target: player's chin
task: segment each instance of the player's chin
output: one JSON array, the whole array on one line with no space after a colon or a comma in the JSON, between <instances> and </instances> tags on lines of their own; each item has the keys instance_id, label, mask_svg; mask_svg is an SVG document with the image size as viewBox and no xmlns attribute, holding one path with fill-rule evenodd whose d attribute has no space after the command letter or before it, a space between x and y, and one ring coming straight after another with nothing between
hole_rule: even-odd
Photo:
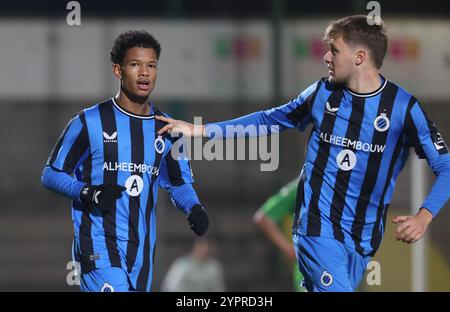
<instances>
[{"instance_id":1,"label":"player's chin","mask_svg":"<svg viewBox=\"0 0 450 312\"><path fill-rule=\"evenodd\" d=\"M134 90L134 95L141 98L145 98L149 97L150 93L152 92L153 88L149 88L145 90L139 89Z\"/></svg>"},{"instance_id":2,"label":"player's chin","mask_svg":"<svg viewBox=\"0 0 450 312\"><path fill-rule=\"evenodd\" d=\"M149 96L151 92L149 91L147 91L131 89L126 92L127 96L134 102L139 103L143 103L147 102Z\"/></svg>"},{"instance_id":3,"label":"player's chin","mask_svg":"<svg viewBox=\"0 0 450 312\"><path fill-rule=\"evenodd\" d=\"M335 75L329 75L328 79L329 81L330 82L336 84L340 84L345 83L345 79L340 78Z\"/></svg>"}]
</instances>

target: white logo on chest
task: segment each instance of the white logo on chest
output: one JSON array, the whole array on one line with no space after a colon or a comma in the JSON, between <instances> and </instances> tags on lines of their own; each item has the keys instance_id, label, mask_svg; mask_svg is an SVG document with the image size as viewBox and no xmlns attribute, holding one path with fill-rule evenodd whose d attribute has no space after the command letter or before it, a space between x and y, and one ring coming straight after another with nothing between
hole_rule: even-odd
<instances>
[{"instance_id":1,"label":"white logo on chest","mask_svg":"<svg viewBox=\"0 0 450 312\"><path fill-rule=\"evenodd\" d=\"M158 136L156 140L154 142L154 147L156 151L158 154L162 154L164 152L165 148L165 143L163 138L161 137L163 136Z\"/></svg>"},{"instance_id":2,"label":"white logo on chest","mask_svg":"<svg viewBox=\"0 0 450 312\"><path fill-rule=\"evenodd\" d=\"M138 175L132 175L127 179L125 184L126 190L129 195L130 196L135 197L139 195L142 191L144 186L144 182L142 178Z\"/></svg>"},{"instance_id":3,"label":"white logo on chest","mask_svg":"<svg viewBox=\"0 0 450 312\"><path fill-rule=\"evenodd\" d=\"M355 154L353 151L348 149L345 149L338 153L338 154L336 158L336 161L339 168L344 171L348 171L354 168L357 162L357 159Z\"/></svg>"},{"instance_id":4,"label":"white logo on chest","mask_svg":"<svg viewBox=\"0 0 450 312\"><path fill-rule=\"evenodd\" d=\"M336 115L336 114L339 109L339 107L331 107L331 105L327 100L326 105L326 112L332 115Z\"/></svg>"},{"instance_id":5,"label":"white logo on chest","mask_svg":"<svg viewBox=\"0 0 450 312\"><path fill-rule=\"evenodd\" d=\"M374 122L374 126L377 131L382 132L383 132L389 129L390 125L390 121L385 113L381 113L380 115L375 118Z\"/></svg>"},{"instance_id":6,"label":"white logo on chest","mask_svg":"<svg viewBox=\"0 0 450 312\"><path fill-rule=\"evenodd\" d=\"M117 131L113 132L111 135L107 134L109 133L103 132L104 143L117 143Z\"/></svg>"}]
</instances>

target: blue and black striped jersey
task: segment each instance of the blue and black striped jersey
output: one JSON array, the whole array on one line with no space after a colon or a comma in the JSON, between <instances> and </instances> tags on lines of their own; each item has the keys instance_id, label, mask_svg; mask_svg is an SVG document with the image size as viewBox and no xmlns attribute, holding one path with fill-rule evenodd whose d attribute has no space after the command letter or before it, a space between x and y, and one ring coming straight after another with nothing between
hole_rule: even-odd
<instances>
[{"instance_id":1,"label":"blue and black striped jersey","mask_svg":"<svg viewBox=\"0 0 450 312\"><path fill-rule=\"evenodd\" d=\"M158 136L157 131L164 126L163 122L156 120L154 115L164 115L153 107L150 116L138 116L126 111L117 104L113 98L104 102L83 110L70 121L50 155L47 165L54 170L74 175L74 180L92 185L109 184L119 184L128 188L117 201L114 207L104 215L94 208L85 206L75 197L72 204L72 216L74 227L74 251L76 259L81 262L82 272L88 272L97 268L112 267L122 267L128 274L134 288L143 291L150 290L152 277L156 237L156 207L158 186L168 190L194 182L187 158L172 158L171 149L176 140L166 134ZM186 213L191 207L178 207ZM192 202L199 202L196 198Z\"/></svg>"},{"instance_id":2,"label":"blue and black striped jersey","mask_svg":"<svg viewBox=\"0 0 450 312\"><path fill-rule=\"evenodd\" d=\"M206 132L209 137L236 136L235 132L228 135L225 126L238 125L245 127L254 124L259 135L292 128L297 128L302 131L311 123L312 129L308 142L306 159L304 167L304 179L300 179L298 204L293 227L294 232L303 235L335 238L364 255L373 255L379 247L385 228L387 211L393 194L395 182L407 159L410 147L414 147L420 158L426 158L437 178L432 189L423 206L435 216L450 197L450 158L447 147L435 126L427 117L420 104L410 93L380 76L382 83L379 89L369 94L359 94L351 91L344 86L330 83L327 78L323 78L309 87L296 98L285 105L232 120L219 123L206 124Z\"/></svg>"}]
</instances>

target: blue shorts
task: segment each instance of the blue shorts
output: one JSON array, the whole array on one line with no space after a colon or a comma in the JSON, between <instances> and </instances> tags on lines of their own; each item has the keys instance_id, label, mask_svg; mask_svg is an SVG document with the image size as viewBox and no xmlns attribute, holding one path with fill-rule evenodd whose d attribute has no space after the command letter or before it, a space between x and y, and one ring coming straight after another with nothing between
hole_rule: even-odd
<instances>
[{"instance_id":1,"label":"blue shorts","mask_svg":"<svg viewBox=\"0 0 450 312\"><path fill-rule=\"evenodd\" d=\"M305 286L308 291L319 292L348 292L355 291L363 277L366 269L371 257L362 255L338 241L332 238L318 237L299 235L294 234L293 239L294 247L296 252L299 268L304 277Z\"/></svg>"},{"instance_id":2,"label":"blue shorts","mask_svg":"<svg viewBox=\"0 0 450 312\"><path fill-rule=\"evenodd\" d=\"M81 281L80 285L81 291L86 292L126 292L135 291L131 285L128 277L126 273L122 268L118 267L109 267L107 268L96 269L88 273L81 274Z\"/></svg>"}]
</instances>

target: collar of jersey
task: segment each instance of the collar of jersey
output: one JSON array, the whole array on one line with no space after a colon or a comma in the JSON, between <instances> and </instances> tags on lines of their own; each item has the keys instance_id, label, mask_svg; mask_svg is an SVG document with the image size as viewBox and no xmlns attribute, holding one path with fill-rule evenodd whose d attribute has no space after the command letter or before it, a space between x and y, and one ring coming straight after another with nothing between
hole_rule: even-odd
<instances>
[{"instance_id":1,"label":"collar of jersey","mask_svg":"<svg viewBox=\"0 0 450 312\"><path fill-rule=\"evenodd\" d=\"M152 111L150 115L140 115L134 114L126 110L116 103L115 99L114 97L110 99L112 100L114 106L120 111L125 114L131 117L142 119L152 119L154 118L154 114L152 105L150 105L151 107L151 111Z\"/></svg>"},{"instance_id":2,"label":"collar of jersey","mask_svg":"<svg viewBox=\"0 0 450 312\"><path fill-rule=\"evenodd\" d=\"M353 91L347 87L345 87L345 90L351 94L353 96L362 97L367 98L365 97L370 97L375 96L382 92L387 84L387 79L385 79L380 73L379 75L382 81L382 85L379 88L372 92L368 93L360 93Z\"/></svg>"}]
</instances>

